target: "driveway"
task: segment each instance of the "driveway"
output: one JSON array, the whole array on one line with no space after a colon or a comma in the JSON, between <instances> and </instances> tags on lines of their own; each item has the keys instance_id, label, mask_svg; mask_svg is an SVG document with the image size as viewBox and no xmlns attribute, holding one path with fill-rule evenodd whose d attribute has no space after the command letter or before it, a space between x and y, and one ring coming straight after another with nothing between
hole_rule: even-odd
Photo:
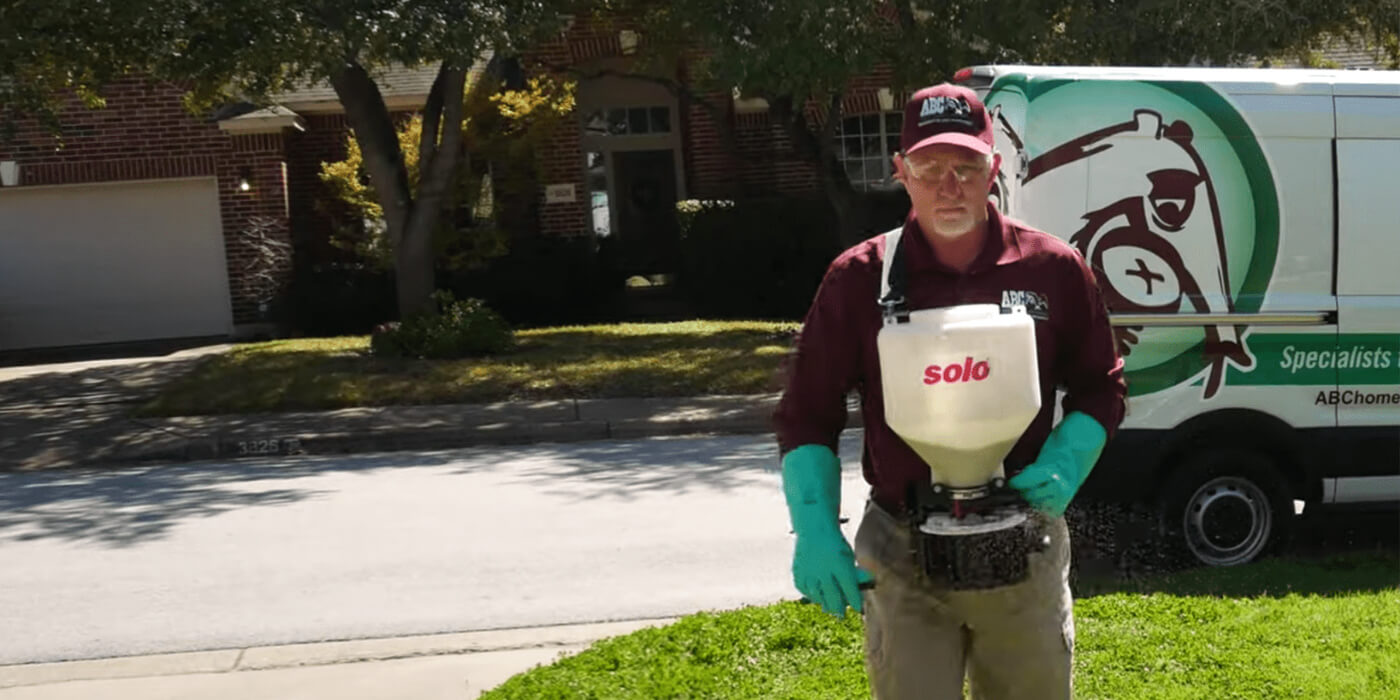
<instances>
[{"instance_id":1,"label":"driveway","mask_svg":"<svg viewBox=\"0 0 1400 700\"><path fill-rule=\"evenodd\" d=\"M95 456L93 451L112 449L113 437L143 427L154 433L161 432L130 416L135 408L152 397L168 382L191 370L203 357L228 350L232 345L214 345L153 357L141 357L0 368L0 469L30 470L74 466Z\"/></svg>"}]
</instances>

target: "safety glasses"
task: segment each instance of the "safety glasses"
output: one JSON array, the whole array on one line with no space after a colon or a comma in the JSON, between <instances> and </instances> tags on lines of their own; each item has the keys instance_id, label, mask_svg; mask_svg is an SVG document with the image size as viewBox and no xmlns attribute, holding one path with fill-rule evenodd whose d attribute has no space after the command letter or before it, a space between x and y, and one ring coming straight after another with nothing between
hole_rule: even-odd
<instances>
[{"instance_id":1,"label":"safety glasses","mask_svg":"<svg viewBox=\"0 0 1400 700\"><path fill-rule=\"evenodd\" d=\"M901 151L896 153L902 162L905 171L913 178L929 184L936 184L942 181L950 170L959 184L967 184L986 177L986 166L978 163L949 163L931 160L923 161L910 159L908 155Z\"/></svg>"}]
</instances>

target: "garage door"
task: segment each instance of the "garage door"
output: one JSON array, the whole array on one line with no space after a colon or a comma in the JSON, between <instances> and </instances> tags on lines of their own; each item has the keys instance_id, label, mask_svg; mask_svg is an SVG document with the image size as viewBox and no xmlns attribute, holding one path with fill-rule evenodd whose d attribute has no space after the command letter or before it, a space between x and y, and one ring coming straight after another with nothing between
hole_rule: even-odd
<instances>
[{"instance_id":1,"label":"garage door","mask_svg":"<svg viewBox=\"0 0 1400 700\"><path fill-rule=\"evenodd\" d=\"M23 189L0 189L0 350L225 335L233 329L216 181L202 179Z\"/></svg>"}]
</instances>

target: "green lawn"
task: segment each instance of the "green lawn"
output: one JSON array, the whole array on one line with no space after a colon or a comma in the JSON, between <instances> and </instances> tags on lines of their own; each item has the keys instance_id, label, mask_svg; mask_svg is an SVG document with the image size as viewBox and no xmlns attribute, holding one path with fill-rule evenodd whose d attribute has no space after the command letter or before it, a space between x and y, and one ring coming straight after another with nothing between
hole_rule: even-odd
<instances>
[{"instance_id":1,"label":"green lawn","mask_svg":"<svg viewBox=\"0 0 1400 700\"><path fill-rule=\"evenodd\" d=\"M372 405L458 403L524 399L678 396L761 393L779 390L778 372L798 323L693 321L680 323L630 324L533 329L517 332L517 348L496 357L454 360L386 360L368 356L369 337L283 340L242 346L210 358L173 383L141 410L144 415L183 415L328 409Z\"/></svg>"},{"instance_id":2,"label":"green lawn","mask_svg":"<svg viewBox=\"0 0 1400 700\"><path fill-rule=\"evenodd\" d=\"M1082 700L1334 698L1392 700L1400 694L1400 559L1396 555L1356 554L1324 560L1270 560L1232 569L1204 569L1127 584L1109 581L1085 582L1077 587L1076 697ZM860 619L837 621L809 605L784 603L723 613L690 615L675 624L602 641L580 654L517 676L484 696L483 700L573 698L784 698L822 700L870 697L862 664Z\"/></svg>"}]
</instances>

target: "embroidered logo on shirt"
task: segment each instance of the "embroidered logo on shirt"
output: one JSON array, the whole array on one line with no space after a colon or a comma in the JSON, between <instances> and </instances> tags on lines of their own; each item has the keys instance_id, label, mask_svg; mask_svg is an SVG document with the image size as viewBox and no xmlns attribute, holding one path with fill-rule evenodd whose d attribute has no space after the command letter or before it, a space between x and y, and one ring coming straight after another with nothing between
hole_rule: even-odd
<instances>
[{"instance_id":1,"label":"embroidered logo on shirt","mask_svg":"<svg viewBox=\"0 0 1400 700\"><path fill-rule=\"evenodd\" d=\"M1034 291L1020 290L1003 290L1000 308L1005 312L1011 311L1014 307L1023 306L1029 316L1036 320L1045 321L1050 321L1050 307L1045 297Z\"/></svg>"}]
</instances>

